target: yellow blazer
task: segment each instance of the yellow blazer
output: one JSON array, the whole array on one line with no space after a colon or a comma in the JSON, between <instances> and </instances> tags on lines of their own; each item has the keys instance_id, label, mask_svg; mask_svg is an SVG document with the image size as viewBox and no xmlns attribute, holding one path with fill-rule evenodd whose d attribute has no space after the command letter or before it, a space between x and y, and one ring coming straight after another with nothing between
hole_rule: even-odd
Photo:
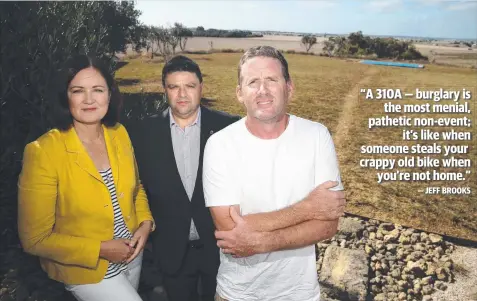
<instances>
[{"instance_id":1,"label":"yellow blazer","mask_svg":"<svg viewBox=\"0 0 477 301\"><path fill-rule=\"evenodd\" d=\"M20 240L25 251L40 257L41 266L52 279L68 284L79 284L96 283L102 280L107 270L109 262L99 257L101 242L113 239L113 209L109 192L93 162L83 146L75 130L73 128L64 132L54 129L24 147L23 167L18 182L18 227ZM116 187L117 197L126 225L133 234L141 222L148 220L153 221L145 192L140 182L134 152L126 129L118 123L114 128L103 127L108 154Z\"/></svg>"}]
</instances>

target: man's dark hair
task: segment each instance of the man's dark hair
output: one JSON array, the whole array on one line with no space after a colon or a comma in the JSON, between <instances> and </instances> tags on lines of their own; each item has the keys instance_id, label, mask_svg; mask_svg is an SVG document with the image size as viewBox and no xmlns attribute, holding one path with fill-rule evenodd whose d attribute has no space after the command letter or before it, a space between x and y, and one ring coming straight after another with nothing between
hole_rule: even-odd
<instances>
[{"instance_id":1,"label":"man's dark hair","mask_svg":"<svg viewBox=\"0 0 477 301\"><path fill-rule=\"evenodd\" d=\"M283 55L278 50L273 47L269 46L256 46L247 50L243 55L240 60L238 67L238 84L241 85L241 74L242 66L250 59L256 57L266 57L273 58L279 60L281 65L284 78L287 83L290 82L290 76L287 62Z\"/></svg>"},{"instance_id":2,"label":"man's dark hair","mask_svg":"<svg viewBox=\"0 0 477 301\"><path fill-rule=\"evenodd\" d=\"M118 86L109 70L103 62L94 57L86 55L78 55L68 59L58 74L57 81L54 83L58 86L53 90L53 117L52 119L54 127L60 130L68 130L73 124L73 117L70 111L68 97L68 86L73 79L81 70L92 67L98 71L103 77L107 84L110 96L110 100L107 112L101 121L101 123L108 127L114 127L119 120L119 112L122 101Z\"/></svg>"},{"instance_id":3,"label":"man's dark hair","mask_svg":"<svg viewBox=\"0 0 477 301\"><path fill-rule=\"evenodd\" d=\"M165 80L168 74L175 72L188 72L195 73L198 78L200 83L202 83L202 75L198 64L189 58L185 56L181 55L177 55L169 60L164 66L162 72L162 84L165 88Z\"/></svg>"}]
</instances>

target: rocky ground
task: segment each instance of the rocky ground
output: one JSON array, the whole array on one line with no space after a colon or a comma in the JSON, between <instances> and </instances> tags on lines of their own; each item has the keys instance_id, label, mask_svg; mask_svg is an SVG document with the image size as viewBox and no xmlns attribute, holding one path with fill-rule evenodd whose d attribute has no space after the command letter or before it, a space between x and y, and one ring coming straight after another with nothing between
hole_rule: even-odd
<instances>
[{"instance_id":1,"label":"rocky ground","mask_svg":"<svg viewBox=\"0 0 477 301\"><path fill-rule=\"evenodd\" d=\"M423 300L468 301L477 300L477 277L475 277L477 268L477 249L461 247L444 240L441 236L435 234L423 232L389 223L381 223L375 220L366 220L348 217L341 220L338 233L331 240L322 242L317 245L318 251L317 268L322 288L323 300ZM462 290L463 286L470 289Z\"/></svg>"},{"instance_id":2,"label":"rocky ground","mask_svg":"<svg viewBox=\"0 0 477 301\"><path fill-rule=\"evenodd\" d=\"M319 243L317 247L317 267L322 295L321 301L348 300L392 300L477 301L477 248L459 246L444 240L441 236L389 223L383 223L373 220L365 220L353 217L346 217L341 220L338 233L333 239ZM14 246L0 252L0 301L31 301L35 300L50 301L58 300L75 301L64 289L61 284L49 279L39 266L38 259L23 253L19 246ZM160 274L154 267L151 253L148 248L145 252L142 277L139 291L144 301L167 301L162 287Z\"/></svg>"}]
</instances>

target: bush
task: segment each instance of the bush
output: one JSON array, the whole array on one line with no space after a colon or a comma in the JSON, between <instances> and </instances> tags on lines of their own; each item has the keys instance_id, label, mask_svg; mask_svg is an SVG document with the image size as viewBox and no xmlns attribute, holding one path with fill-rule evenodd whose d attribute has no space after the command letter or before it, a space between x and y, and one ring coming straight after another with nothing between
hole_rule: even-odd
<instances>
[{"instance_id":1,"label":"bush","mask_svg":"<svg viewBox=\"0 0 477 301\"><path fill-rule=\"evenodd\" d=\"M329 37L328 41L325 41L325 46L322 48L324 53L331 56L354 57L369 57L412 60L427 60L427 57L423 56L420 52L415 49L411 42L402 41L392 38L372 38L368 36L363 36L360 30L358 32L350 34L347 38L343 37Z\"/></svg>"}]
</instances>

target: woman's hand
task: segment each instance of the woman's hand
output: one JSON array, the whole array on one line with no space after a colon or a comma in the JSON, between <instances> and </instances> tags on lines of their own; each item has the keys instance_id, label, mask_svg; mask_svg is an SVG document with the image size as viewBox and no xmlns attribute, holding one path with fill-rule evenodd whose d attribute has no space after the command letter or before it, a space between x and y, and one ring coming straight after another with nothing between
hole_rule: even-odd
<instances>
[{"instance_id":1,"label":"woman's hand","mask_svg":"<svg viewBox=\"0 0 477 301\"><path fill-rule=\"evenodd\" d=\"M111 262L118 263L123 262L129 258L133 254L135 250L131 245L129 240L120 238L122 239L115 239L107 241L101 242L100 253L100 257L105 259Z\"/></svg>"},{"instance_id":2,"label":"woman's hand","mask_svg":"<svg viewBox=\"0 0 477 301\"><path fill-rule=\"evenodd\" d=\"M138 254L142 251L147 241L149 235L151 231L153 225L152 221L145 221L141 223L139 227L135 232L130 242L129 246L135 249L134 253L128 258L126 262L128 263L135 259Z\"/></svg>"}]
</instances>

